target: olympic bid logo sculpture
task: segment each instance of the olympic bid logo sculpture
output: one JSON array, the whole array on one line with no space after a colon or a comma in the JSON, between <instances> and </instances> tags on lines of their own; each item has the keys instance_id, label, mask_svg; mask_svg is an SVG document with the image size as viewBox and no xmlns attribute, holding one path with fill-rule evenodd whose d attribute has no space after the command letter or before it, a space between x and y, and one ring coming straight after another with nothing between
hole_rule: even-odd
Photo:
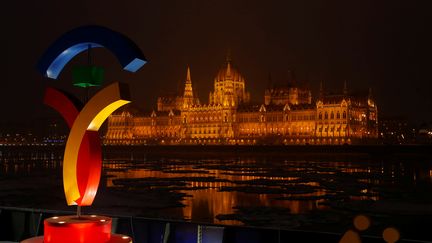
<instances>
[{"instance_id":1,"label":"olympic bid logo sculpture","mask_svg":"<svg viewBox=\"0 0 432 243\"><path fill-rule=\"evenodd\" d=\"M87 206L92 204L98 187L101 170L101 156L100 141L97 131L108 116L118 108L130 102L127 84L114 83L101 90L82 107L78 102L65 92L52 88L47 88L45 95L44 102L59 112L66 121L71 130L65 148L63 164L63 182L67 205ZM40 73L49 78L56 79L69 61L81 52L95 48L104 47L111 51L117 58L125 70L135 72L145 64L146 60L138 47L129 39L121 34L100 26L87 26L75 29L65 34L52 44L44 54L40 60L37 67Z\"/></svg>"},{"instance_id":2,"label":"olympic bid logo sculpture","mask_svg":"<svg viewBox=\"0 0 432 243\"><path fill-rule=\"evenodd\" d=\"M101 171L101 148L98 130L107 117L118 108L130 102L126 84L115 83L103 89L88 101L81 110L71 100L66 94L53 88L47 88L44 99L44 103L50 106L59 112L66 121L71 130L66 144L63 161L63 183L66 200L68 205L88 206L92 204L98 188Z\"/></svg>"},{"instance_id":3,"label":"olympic bid logo sculpture","mask_svg":"<svg viewBox=\"0 0 432 243\"><path fill-rule=\"evenodd\" d=\"M130 237L119 235L111 235L111 218L99 216L80 216L80 206L89 206L93 203L99 184L102 166L101 151L101 145L98 130L110 114L122 106L130 102L129 88L127 84L115 82L100 90L83 105L76 96L52 87L46 88L43 102L61 114L71 130L66 143L63 161L63 183L66 200L68 205L77 205L77 216L67 216L53 217L45 220L44 237L29 238L28 242L131 242ZM51 79L57 79L67 63L80 53L88 51L90 61L90 51L94 48L105 48L112 52L126 71L135 72L141 68L147 61L139 48L132 41L122 34L101 26L83 26L68 32L55 41L42 56L37 66L38 71L44 76ZM80 87L100 86L103 75L103 69L92 66L89 61L88 66L74 70L74 85Z\"/></svg>"}]
</instances>

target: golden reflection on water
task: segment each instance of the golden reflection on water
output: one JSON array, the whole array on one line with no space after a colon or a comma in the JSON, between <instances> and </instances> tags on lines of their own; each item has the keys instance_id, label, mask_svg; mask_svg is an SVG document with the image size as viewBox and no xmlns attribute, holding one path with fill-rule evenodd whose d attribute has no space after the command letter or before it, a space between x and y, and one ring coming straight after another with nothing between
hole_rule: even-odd
<instances>
[{"instance_id":1,"label":"golden reflection on water","mask_svg":"<svg viewBox=\"0 0 432 243\"><path fill-rule=\"evenodd\" d=\"M333 200L313 198L341 191L345 195L349 195L349 199L356 200L382 200L383 195L382 190L391 196L397 196L415 190L427 193L432 184L432 164L427 161L400 161L386 160L380 161L334 162L316 160L312 161L296 161L265 159L260 158L254 159L209 159L201 161L187 160L170 160L158 157L153 161L126 158L119 160L104 160L104 171L107 175L102 183L106 183L106 187L114 187L113 180L117 179L138 178L177 178L184 177L185 186L178 187L174 182L174 191L184 193L188 195L181 200L185 207L172 209L175 215L198 222L210 222L226 224L240 224L240 222L229 220L220 221L215 217L219 215L236 213L235 207L280 207L287 208L294 214L307 213L316 209L326 209L330 206L323 206L320 202ZM35 179L53 173L61 177L61 154L45 153L33 153L28 156L26 154L17 156L11 153L0 158L0 176L10 176L18 178L33 174ZM281 181L286 187L289 183L284 183L302 178L303 174L326 181L329 185L322 185L313 179L306 179L297 184L317 187L312 193L298 194L274 194L266 191L248 193L237 190L229 191L220 191L225 187L244 187L248 188L259 187L271 189L279 187L277 183L263 184L242 184L241 182L261 180ZM307 197L300 200L275 200L275 198L292 196ZM422 200L422 193L410 194L410 198ZM209 181L197 179L209 177Z\"/></svg>"},{"instance_id":2,"label":"golden reflection on water","mask_svg":"<svg viewBox=\"0 0 432 243\"><path fill-rule=\"evenodd\" d=\"M220 191L221 187L237 186L233 182L220 181L191 181L186 187L189 189L178 191L189 195L183 199L182 203L187 206L182 208L183 218L192 220L195 222L209 222L227 224L242 224L238 221L228 220L221 221L214 217L220 214L230 214L235 213L234 207L253 207L257 206L264 207L278 207L289 208L291 213L296 214L308 212L315 209L323 209L326 207L318 204L321 200L314 201L312 200L274 200L274 198L281 197L286 197L290 194L262 194L248 193L233 191ZM219 179L233 181L246 181L258 179L283 180L290 181L298 178L294 177L273 177L242 175L233 175L235 171L225 171L229 174L222 173L220 170L208 170L197 173L190 172L186 173L177 173L182 171L195 170L192 166L173 167L168 171L158 171L146 169L130 169L120 170L125 167L123 164L109 163L103 166L108 169L106 187L116 187L113 183L113 179L129 178L172 178L185 177L185 181L189 181L191 177L215 177ZM325 194L325 190L317 190L315 193L297 194L299 196L321 196ZM319 186L316 182L303 183L313 186ZM243 171L242 173L247 174Z\"/></svg>"}]
</instances>

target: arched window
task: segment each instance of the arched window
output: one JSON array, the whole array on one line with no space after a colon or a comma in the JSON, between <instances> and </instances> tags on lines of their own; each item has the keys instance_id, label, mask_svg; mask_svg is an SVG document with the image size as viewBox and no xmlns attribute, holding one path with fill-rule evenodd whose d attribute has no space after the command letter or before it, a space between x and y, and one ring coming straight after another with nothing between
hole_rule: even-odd
<instances>
[{"instance_id":1,"label":"arched window","mask_svg":"<svg viewBox=\"0 0 432 243\"><path fill-rule=\"evenodd\" d=\"M319 119L322 119L322 112L320 112L319 115Z\"/></svg>"},{"instance_id":2,"label":"arched window","mask_svg":"<svg viewBox=\"0 0 432 243\"><path fill-rule=\"evenodd\" d=\"M336 118L339 119L340 119L340 113L341 112L337 111Z\"/></svg>"},{"instance_id":3,"label":"arched window","mask_svg":"<svg viewBox=\"0 0 432 243\"><path fill-rule=\"evenodd\" d=\"M334 119L334 114L332 110L330 117L330 119Z\"/></svg>"},{"instance_id":4,"label":"arched window","mask_svg":"<svg viewBox=\"0 0 432 243\"><path fill-rule=\"evenodd\" d=\"M324 119L328 119L328 112L326 110L324 117Z\"/></svg>"},{"instance_id":5,"label":"arched window","mask_svg":"<svg viewBox=\"0 0 432 243\"><path fill-rule=\"evenodd\" d=\"M346 119L347 115L346 117L346 111L344 111L343 114L343 119Z\"/></svg>"}]
</instances>

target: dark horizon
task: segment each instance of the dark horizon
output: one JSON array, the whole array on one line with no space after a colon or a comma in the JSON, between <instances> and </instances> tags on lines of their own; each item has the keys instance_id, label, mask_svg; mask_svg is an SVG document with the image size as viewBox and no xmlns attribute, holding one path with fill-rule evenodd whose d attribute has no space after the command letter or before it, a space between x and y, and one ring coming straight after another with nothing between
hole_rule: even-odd
<instances>
[{"instance_id":1,"label":"dark horizon","mask_svg":"<svg viewBox=\"0 0 432 243\"><path fill-rule=\"evenodd\" d=\"M137 73L124 72L114 57L105 50L94 50L94 64L106 67L106 84L115 80L130 83L134 105L144 109L155 108L158 94L176 91L185 78L187 64L191 67L192 81L196 87L202 103L206 103L217 71L225 63L226 52L230 49L233 62L246 79L246 89L251 92L252 101L262 102L270 73L273 81L281 83L288 81L290 70L295 72L297 80L307 80L315 98L318 93L319 83L323 80L326 90L341 93L345 79L351 91L372 89L378 105L380 116L404 116L416 124L432 121L431 104L432 77L428 72L431 62L428 8L417 3L392 2L388 4L371 1L330 3L326 2L246 1L233 2L229 1L173 1L169 3L146 1L136 1L119 4L95 1L58 2L54 1L20 3L10 1L4 5L5 12L2 17L4 36L1 41L6 53L6 61L3 66L5 81L0 94L4 114L2 122L11 122L55 116L55 112L42 104L43 88L48 85L61 87L84 97L85 92L71 86L71 69L73 65L85 63L85 53L69 64L58 80L47 80L37 73L35 66L38 59L49 45L65 32L82 25L95 24L105 26L129 36L143 51L149 62Z\"/></svg>"}]
</instances>

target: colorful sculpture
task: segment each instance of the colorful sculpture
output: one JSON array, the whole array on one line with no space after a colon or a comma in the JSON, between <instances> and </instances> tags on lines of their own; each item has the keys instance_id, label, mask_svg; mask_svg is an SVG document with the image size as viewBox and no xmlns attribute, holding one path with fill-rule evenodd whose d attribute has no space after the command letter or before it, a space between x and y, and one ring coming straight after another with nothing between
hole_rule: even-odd
<instances>
[{"instance_id":1,"label":"colorful sculpture","mask_svg":"<svg viewBox=\"0 0 432 243\"><path fill-rule=\"evenodd\" d=\"M101 157L100 140L97 132L105 119L114 111L120 107L130 102L129 100L128 87L124 84L114 83L99 92L87 102L80 112L74 103L68 97L65 93L52 88L47 88L44 100L45 104L49 105L60 113L66 121L71 130L66 145L63 162L63 182L65 194L68 205L88 206L92 204L97 191L101 172Z\"/></svg>"},{"instance_id":2,"label":"colorful sculpture","mask_svg":"<svg viewBox=\"0 0 432 243\"><path fill-rule=\"evenodd\" d=\"M131 238L127 236L111 234L111 218L99 216L80 216L80 206L90 206L94 199L98 188L101 172L102 161L101 156L101 145L98 130L111 113L120 107L131 102L128 85L116 82L109 85L99 91L83 105L79 100L72 95L54 88L47 87L44 98L44 103L56 110L62 115L69 127L70 131L66 144L63 161L63 183L66 200L68 205L77 205L77 216L68 216L52 217L44 221L44 236L29 239L22 242L42 242L49 243L82 242L102 243L113 242L131 242ZM106 28L98 26L87 26L72 30L61 37L49 47L38 63L38 69L43 76L56 80L66 64L78 54L86 50L90 51L92 48L105 47L115 55L125 70L134 72L141 68L146 62L145 58L138 47L133 42L123 35ZM103 78L103 70L89 65L84 68L74 70L74 85L80 87L100 86Z\"/></svg>"}]
</instances>

